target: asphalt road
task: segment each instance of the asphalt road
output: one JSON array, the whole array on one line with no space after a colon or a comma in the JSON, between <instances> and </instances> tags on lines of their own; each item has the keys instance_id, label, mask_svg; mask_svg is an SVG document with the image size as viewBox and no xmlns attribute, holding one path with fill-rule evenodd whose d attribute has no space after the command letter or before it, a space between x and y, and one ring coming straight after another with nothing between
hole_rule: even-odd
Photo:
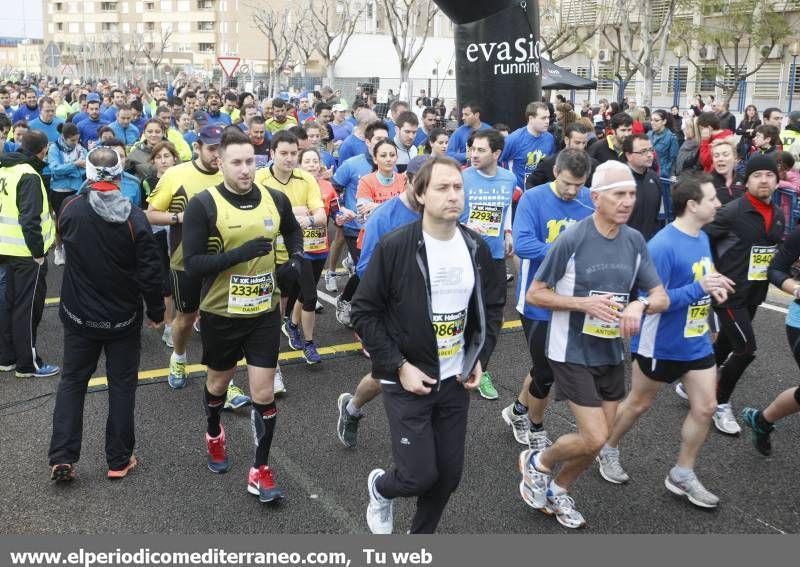
<instances>
[{"instance_id":1,"label":"asphalt road","mask_svg":"<svg viewBox=\"0 0 800 567\"><path fill-rule=\"evenodd\" d=\"M294 359L282 363L288 392L278 400L279 413L271 460L278 482L287 490L287 498L278 506L266 506L245 492L247 471L253 454L248 411L223 414L233 468L227 475L213 475L205 466L202 372L195 373L186 389L170 391L165 376L170 352L155 332L146 331L143 338L141 364L143 373L137 398L137 454L140 464L124 481L108 482L103 449L107 397L101 386L87 396L82 457L78 465L79 480L71 484L53 485L49 479L47 452L57 378L18 380L11 374L0 374L0 463L0 532L7 534L135 533L150 534L365 533L366 479L371 468L390 466L390 447L381 399L366 407L356 450L344 449L335 435L337 395L353 389L370 364L351 347L338 348L336 355L314 368ZM798 533L800 529L796 484L800 460L800 418L788 418L773 435L774 455L765 459L752 448L748 437L727 437L712 430L697 465L698 477L723 500L716 511L703 511L667 493L662 481L677 452L680 426L688 406L666 388L649 414L622 440L622 461L633 480L625 486L609 485L593 468L575 484L572 493L589 526L583 533ZM567 533L556 521L528 508L518 495L517 455L521 449L500 417L500 410L512 401L530 364L521 332L515 326L501 337L490 367L502 399L490 402L475 396L471 405L464 477L445 514L439 531L449 533ZM737 412L743 405L762 406L787 387L798 383L798 371L786 344L780 295L769 296L779 310L762 308L756 318L759 352L732 399ZM62 332L56 306L49 306L40 327L38 346L47 362L61 363ZM336 323L332 305L318 318L317 339L320 346L351 345L354 336ZM545 424L553 438L575 428L567 407L559 402L549 408ZM402 534L409 526L414 502L400 499L395 506L395 531ZM57 298L62 269L51 265L48 297ZM189 362L200 362L199 337L193 337L189 352ZM236 376L237 383L247 389L242 370ZM508 321L517 321L511 305L507 307ZM96 376L105 376L102 360ZM282 351L290 351L282 338ZM510 302L515 288L509 286Z\"/></svg>"}]
</instances>

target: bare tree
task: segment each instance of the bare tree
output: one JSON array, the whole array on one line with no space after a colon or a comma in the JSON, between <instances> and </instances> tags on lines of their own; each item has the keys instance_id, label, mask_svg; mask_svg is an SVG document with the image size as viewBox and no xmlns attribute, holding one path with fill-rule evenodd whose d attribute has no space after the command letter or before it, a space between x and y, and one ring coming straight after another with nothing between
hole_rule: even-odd
<instances>
[{"instance_id":1,"label":"bare tree","mask_svg":"<svg viewBox=\"0 0 800 567\"><path fill-rule=\"evenodd\" d=\"M293 24L298 20L293 10L287 7L281 10L275 10L262 7L253 6L254 26L266 37L268 50L268 90L271 97L277 90L279 73L286 68L295 50L295 39L296 29Z\"/></svg>"},{"instance_id":2,"label":"bare tree","mask_svg":"<svg viewBox=\"0 0 800 567\"><path fill-rule=\"evenodd\" d=\"M791 9L789 1L753 0L699 0L698 7L704 17L701 24L689 24L681 30L679 42L684 45L688 61L705 80L712 81L715 87L722 89L724 102L729 103L743 81L755 74L772 58L772 51L793 33L785 13ZM748 69L747 63L754 55L755 65ZM700 47L696 50L692 50L692 42ZM705 60L700 63L698 55Z\"/></svg>"},{"instance_id":3,"label":"bare tree","mask_svg":"<svg viewBox=\"0 0 800 567\"><path fill-rule=\"evenodd\" d=\"M611 25L606 27L602 30L602 34L606 41L612 48L614 55L611 75L599 77L601 79L609 79L616 78L618 102L622 102L627 84L633 79L637 72L637 68L626 56L622 48L622 34L620 25Z\"/></svg>"},{"instance_id":4,"label":"bare tree","mask_svg":"<svg viewBox=\"0 0 800 567\"><path fill-rule=\"evenodd\" d=\"M380 0L385 14L387 26L400 63L401 82L408 82L410 70L421 52L430 33L434 18L438 12L438 9L432 0Z\"/></svg>"},{"instance_id":5,"label":"bare tree","mask_svg":"<svg viewBox=\"0 0 800 567\"><path fill-rule=\"evenodd\" d=\"M599 32L606 24L609 12L600 8L596 0L543 0L539 3L540 11L540 42L542 51L548 53L550 61L556 62L569 56L583 49L587 42Z\"/></svg>"},{"instance_id":6,"label":"bare tree","mask_svg":"<svg viewBox=\"0 0 800 567\"><path fill-rule=\"evenodd\" d=\"M152 68L153 80L155 81L158 68L162 61L166 52L169 41L173 33L171 26L166 27L162 27L159 32L154 31L148 32L145 43L143 45L142 50L143 54Z\"/></svg>"},{"instance_id":7,"label":"bare tree","mask_svg":"<svg viewBox=\"0 0 800 567\"><path fill-rule=\"evenodd\" d=\"M327 81L329 85L333 83L334 73L336 64L342 55L357 26L359 20L366 10L366 2L362 0L308 0L309 21L311 25L313 44L326 66L327 72ZM342 10L337 10L338 5Z\"/></svg>"}]
</instances>

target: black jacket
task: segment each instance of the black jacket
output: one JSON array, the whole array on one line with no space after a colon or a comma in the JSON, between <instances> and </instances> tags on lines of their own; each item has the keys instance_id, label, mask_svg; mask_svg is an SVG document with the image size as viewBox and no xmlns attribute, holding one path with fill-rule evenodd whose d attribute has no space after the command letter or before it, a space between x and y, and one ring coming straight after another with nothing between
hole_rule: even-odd
<instances>
[{"instance_id":1,"label":"black jacket","mask_svg":"<svg viewBox=\"0 0 800 567\"><path fill-rule=\"evenodd\" d=\"M545 157L537 166L535 170L527 178L525 184L526 189L532 188L555 180L553 169L559 152L553 155ZM593 157L589 156L591 166L585 185L589 186L593 175L598 163ZM605 143L603 140L599 143Z\"/></svg>"},{"instance_id":2,"label":"black jacket","mask_svg":"<svg viewBox=\"0 0 800 567\"><path fill-rule=\"evenodd\" d=\"M779 248L770 265L768 272L768 276L769 282L780 288L787 279L793 278L797 279L800 277L794 264L800 259L800 230L795 230L790 234ZM800 303L799 299L794 301Z\"/></svg>"},{"instance_id":3,"label":"black jacket","mask_svg":"<svg viewBox=\"0 0 800 567\"><path fill-rule=\"evenodd\" d=\"M658 216L662 205L662 187L658 175L649 167L642 175L631 169L637 188L635 206L626 225L637 230L644 236L645 240L650 240L661 227Z\"/></svg>"},{"instance_id":4,"label":"black jacket","mask_svg":"<svg viewBox=\"0 0 800 567\"><path fill-rule=\"evenodd\" d=\"M43 237L41 227L41 216L43 207L49 208L49 204L43 201L41 187L41 173L47 164L36 156L22 150L0 155L0 167L11 167L26 163L32 166L38 174L25 174L21 176L16 192L16 205L19 212L19 219L26 245L34 258L43 257L45 253Z\"/></svg>"},{"instance_id":5,"label":"black jacket","mask_svg":"<svg viewBox=\"0 0 800 567\"><path fill-rule=\"evenodd\" d=\"M122 337L140 328L143 314L142 298L146 304L147 316L151 321L159 322L163 320L165 308L162 295L163 275L159 250L144 212L137 207L123 204L130 202L116 192L121 201L115 202L117 218L110 220L101 215L90 202L90 195L96 191L88 191L64 201L58 220L58 230L69 260L66 264L61 289L60 315L63 322L83 334L99 339L110 339Z\"/></svg>"},{"instance_id":6,"label":"black jacket","mask_svg":"<svg viewBox=\"0 0 800 567\"><path fill-rule=\"evenodd\" d=\"M724 205L738 198L743 196L746 191L745 187L741 182L739 177L734 171L734 181L732 186L728 187L726 178L720 174L716 170L712 170L711 174L718 199Z\"/></svg>"},{"instance_id":7,"label":"black jacket","mask_svg":"<svg viewBox=\"0 0 800 567\"><path fill-rule=\"evenodd\" d=\"M382 238L372 257L352 301L351 320L371 357L373 378L381 380L398 381L397 370L404 358L432 378L440 380L439 371L439 362L436 337L433 330L429 272L421 220L389 233ZM475 286L469 303L466 328L464 333L465 357L462 374L465 378L471 372L487 344L487 333L491 332L485 321L498 311L502 312L503 304L486 293L485 287L490 278L493 262L490 251L481 236L459 225L472 259L475 277Z\"/></svg>"},{"instance_id":8,"label":"black jacket","mask_svg":"<svg viewBox=\"0 0 800 567\"><path fill-rule=\"evenodd\" d=\"M730 112L726 111L718 115L720 121L721 129L727 129L733 132L736 130L736 118Z\"/></svg>"},{"instance_id":9,"label":"black jacket","mask_svg":"<svg viewBox=\"0 0 800 567\"><path fill-rule=\"evenodd\" d=\"M709 236L716 269L735 282L735 291L721 307L739 308L758 305L764 301L768 292L769 281L748 281L748 272L752 246L776 246L781 240L784 233L785 218L782 209L773 205L773 219L771 228L767 233L763 217L753 206L745 195L730 202L717 211L714 221L703 228Z\"/></svg>"},{"instance_id":10,"label":"black jacket","mask_svg":"<svg viewBox=\"0 0 800 567\"><path fill-rule=\"evenodd\" d=\"M590 147L587 151L591 157L595 159L600 164L604 163L607 161L614 160L622 162L625 162L624 154L620 154L611 148L609 147L607 139L602 139Z\"/></svg>"}]
</instances>

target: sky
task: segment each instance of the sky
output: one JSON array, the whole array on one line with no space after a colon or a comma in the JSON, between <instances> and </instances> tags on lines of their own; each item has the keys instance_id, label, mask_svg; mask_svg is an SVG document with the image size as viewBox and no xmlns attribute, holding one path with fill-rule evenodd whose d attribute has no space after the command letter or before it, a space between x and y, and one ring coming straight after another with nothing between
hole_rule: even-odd
<instances>
[{"instance_id":1,"label":"sky","mask_svg":"<svg viewBox=\"0 0 800 567\"><path fill-rule=\"evenodd\" d=\"M43 31L42 13L43 3L41 0L34 0L32 3L27 0L0 0L0 14L2 14L2 18L0 18L0 37L20 37L43 38Z\"/></svg>"}]
</instances>

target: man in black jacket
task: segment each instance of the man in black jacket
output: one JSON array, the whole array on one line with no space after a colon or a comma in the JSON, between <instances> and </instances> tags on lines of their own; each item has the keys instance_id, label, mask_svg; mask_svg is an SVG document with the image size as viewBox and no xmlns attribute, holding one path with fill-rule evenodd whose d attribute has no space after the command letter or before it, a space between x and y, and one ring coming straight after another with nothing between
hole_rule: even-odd
<instances>
[{"instance_id":1,"label":"man in black jacket","mask_svg":"<svg viewBox=\"0 0 800 567\"><path fill-rule=\"evenodd\" d=\"M627 224L642 233L646 240L650 240L661 227L658 217L662 203L662 190L658 176L651 168L654 162L655 152L653 145L648 136L640 133L626 137L622 145L626 161L633 174L637 188L635 205Z\"/></svg>"},{"instance_id":2,"label":"man in black jacket","mask_svg":"<svg viewBox=\"0 0 800 567\"><path fill-rule=\"evenodd\" d=\"M620 112L611 118L610 127L612 130L612 134L606 136L604 140L592 144L588 151L589 155L596 160L599 164L611 160L624 161L624 153L622 147L624 139L632 134L633 120L630 115L624 112Z\"/></svg>"},{"instance_id":3,"label":"man in black jacket","mask_svg":"<svg viewBox=\"0 0 800 567\"><path fill-rule=\"evenodd\" d=\"M765 300L769 286L768 268L784 233L785 220L782 209L772 204L771 198L777 186L778 179L776 162L770 157L756 154L748 161L745 173L746 194L732 201L719 210L713 222L703 228L710 237L715 266L718 271L735 282L735 291L726 302L713 306L719 322L719 336L715 344L715 356L720 375L717 393L717 409L713 417L716 428L724 434L735 435L742 431L735 419L730 399L737 382L754 359L757 347L752 321L760 304ZM682 387L676 386L676 392L683 397L687 397Z\"/></svg>"},{"instance_id":4,"label":"man in black jacket","mask_svg":"<svg viewBox=\"0 0 800 567\"><path fill-rule=\"evenodd\" d=\"M134 453L134 412L141 344L140 337L143 316L142 299L146 303L147 327L155 329L162 325L165 308L162 295L163 281L158 247L144 213L129 202L119 190L123 169L119 156L112 148L96 148L87 157L87 176L90 190L65 201L60 213L58 230L70 261L66 266L61 291L60 314L64 327L64 372L57 391L49 456L52 480L65 481L75 478L75 465L80 455L84 401L89 381L96 368L101 351L105 352L109 394L108 419L106 425L106 455L109 479L123 478L137 463Z\"/></svg>"},{"instance_id":5,"label":"man in black jacket","mask_svg":"<svg viewBox=\"0 0 800 567\"><path fill-rule=\"evenodd\" d=\"M462 473L469 397L467 391L478 387L482 370L479 358L488 343L486 320L502 309L502 303L486 303L491 297L484 288L492 268L491 253L481 237L458 224L465 203L462 174L457 163L449 158L431 158L420 170L414 180L414 195L422 211L422 220L385 235L374 252L354 299L351 315L355 327L371 356L373 377L381 382L392 441L394 468L388 472L375 468L368 477L370 501L366 518L372 533L391 533L393 528L392 499L401 496L418 496L417 507L410 533L434 533L451 493L456 489Z\"/></svg>"}]
</instances>

